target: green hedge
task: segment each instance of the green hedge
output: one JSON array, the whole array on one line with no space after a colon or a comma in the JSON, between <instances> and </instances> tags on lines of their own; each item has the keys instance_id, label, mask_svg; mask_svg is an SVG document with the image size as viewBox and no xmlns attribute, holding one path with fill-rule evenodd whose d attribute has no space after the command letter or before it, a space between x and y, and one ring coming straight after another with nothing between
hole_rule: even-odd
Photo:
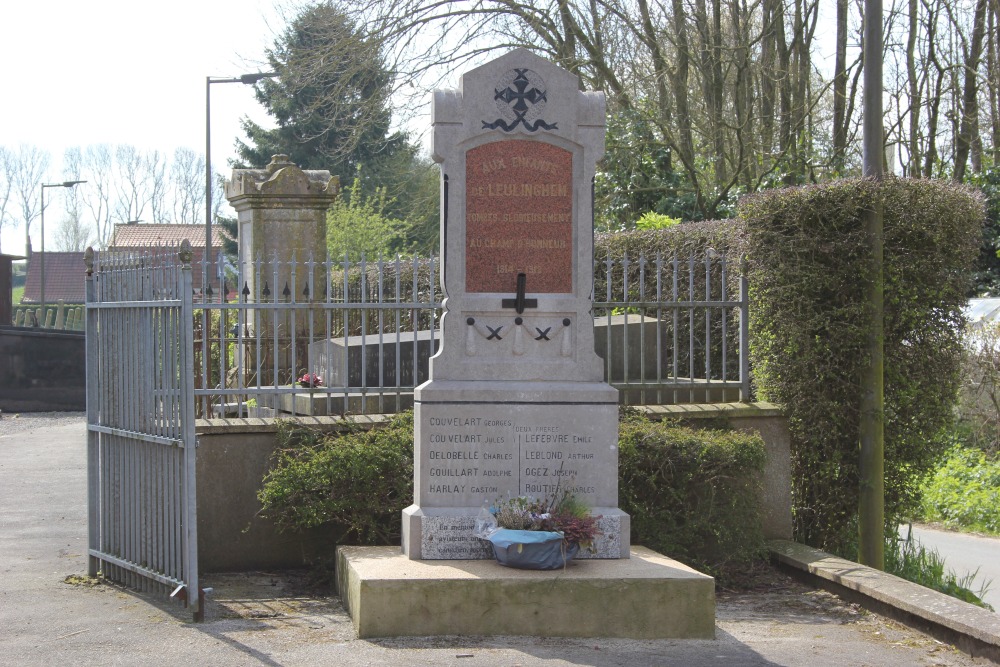
<instances>
[{"instance_id":1,"label":"green hedge","mask_svg":"<svg viewBox=\"0 0 1000 667\"><path fill-rule=\"evenodd\" d=\"M292 421L279 421L278 441L279 447L274 456L272 468L265 477L258 497L262 506L261 515L274 521L279 530L299 530L327 524L348 543L353 540L362 544L387 544L400 542L401 510L413 503L413 412L409 411L394 416L386 425L367 430L356 429L331 437Z\"/></svg>"},{"instance_id":2,"label":"green hedge","mask_svg":"<svg viewBox=\"0 0 1000 667\"><path fill-rule=\"evenodd\" d=\"M862 212L880 202L884 207L885 253L885 474L887 527L916 507L919 480L931 467L943 449L938 435L951 418L959 379L963 319L961 312L982 232L983 198L972 189L937 181L889 179L879 186L872 181L848 180L816 186L763 191L740 202L740 247L747 257L751 294L751 358L759 397L782 404L789 418L793 441L793 500L796 537L810 545L853 556L858 502L858 449L860 376L865 358L866 323L870 316L865 294L871 277L869 243L862 222Z\"/></svg>"},{"instance_id":3,"label":"green hedge","mask_svg":"<svg viewBox=\"0 0 1000 667\"><path fill-rule=\"evenodd\" d=\"M634 413L624 413L619 428L619 505L631 518L633 543L643 545L716 574L728 564L747 562L760 557L764 550L759 499L766 454L763 441L758 434L718 429L697 430L667 422L653 422Z\"/></svg>"},{"instance_id":4,"label":"green hedge","mask_svg":"<svg viewBox=\"0 0 1000 667\"><path fill-rule=\"evenodd\" d=\"M759 436L720 430L699 431L652 421L631 412L624 415L620 424L620 506L632 515L632 542L654 548L696 567L715 571L729 563L746 561L761 555L763 542L758 494L764 460L764 445ZM413 414L408 412L395 416L386 426L328 436L292 422L281 422L278 437L280 446L258 496L262 504L261 515L274 521L280 530L295 530L325 525L345 543L399 544L402 510L413 502Z\"/></svg>"}]
</instances>

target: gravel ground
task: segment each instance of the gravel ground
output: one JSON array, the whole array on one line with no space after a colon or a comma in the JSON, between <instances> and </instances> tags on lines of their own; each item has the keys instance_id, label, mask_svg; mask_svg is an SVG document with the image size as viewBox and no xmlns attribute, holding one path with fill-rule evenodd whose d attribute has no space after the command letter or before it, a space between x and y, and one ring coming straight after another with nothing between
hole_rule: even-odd
<instances>
[{"instance_id":1,"label":"gravel ground","mask_svg":"<svg viewBox=\"0 0 1000 667\"><path fill-rule=\"evenodd\" d=\"M47 412L15 413L0 411L0 437L11 435L44 427L78 424L85 420L85 412Z\"/></svg>"}]
</instances>

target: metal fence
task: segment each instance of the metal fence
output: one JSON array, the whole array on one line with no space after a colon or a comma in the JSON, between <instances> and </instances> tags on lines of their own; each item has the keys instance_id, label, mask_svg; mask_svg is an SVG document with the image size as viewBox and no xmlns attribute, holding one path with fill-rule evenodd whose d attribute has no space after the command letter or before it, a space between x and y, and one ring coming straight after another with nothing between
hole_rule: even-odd
<instances>
[{"instance_id":1,"label":"metal fence","mask_svg":"<svg viewBox=\"0 0 1000 667\"><path fill-rule=\"evenodd\" d=\"M750 400L748 340L748 284L741 265L710 249L700 256L691 254L686 257L641 254L636 257L605 258L595 264L594 316L597 351L605 361L605 379L619 390L624 404L720 403Z\"/></svg>"},{"instance_id":2,"label":"metal fence","mask_svg":"<svg viewBox=\"0 0 1000 667\"><path fill-rule=\"evenodd\" d=\"M138 256L102 253L97 261L88 250L86 321L87 377L89 572L127 586L166 594L186 600L198 619L201 615L202 597L198 577L195 487L195 450L192 341L192 301L190 247L178 255L177 250Z\"/></svg>"},{"instance_id":3,"label":"metal fence","mask_svg":"<svg viewBox=\"0 0 1000 667\"><path fill-rule=\"evenodd\" d=\"M441 292L439 262L436 258L397 258L393 260L285 261L257 258L247 276L241 272L209 286L194 304L195 393L198 417L300 415L395 412L412 406L412 389L427 379L428 360L440 343ZM594 307L596 351L605 359L606 379L620 391L623 404L703 403L749 400L746 282L738 265L711 251L700 257L606 257L595 262L595 298Z\"/></svg>"}]
</instances>

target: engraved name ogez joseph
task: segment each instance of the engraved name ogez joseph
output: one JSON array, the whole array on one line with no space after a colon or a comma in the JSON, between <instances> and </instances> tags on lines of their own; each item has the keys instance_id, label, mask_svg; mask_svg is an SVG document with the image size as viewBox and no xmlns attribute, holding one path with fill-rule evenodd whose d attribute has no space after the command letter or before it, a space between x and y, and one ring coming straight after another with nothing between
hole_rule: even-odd
<instances>
[{"instance_id":1,"label":"engraved name ogez joseph","mask_svg":"<svg viewBox=\"0 0 1000 667\"><path fill-rule=\"evenodd\" d=\"M608 461L600 461L602 448L595 448L595 433L549 423L542 417L514 418L476 415L467 408L458 414L425 417L427 477L425 491L427 501L439 494L442 499L447 496L477 494L487 503L506 493L542 497L563 490L570 491L582 499L594 501L595 487L590 481L594 465L614 465L608 447Z\"/></svg>"}]
</instances>

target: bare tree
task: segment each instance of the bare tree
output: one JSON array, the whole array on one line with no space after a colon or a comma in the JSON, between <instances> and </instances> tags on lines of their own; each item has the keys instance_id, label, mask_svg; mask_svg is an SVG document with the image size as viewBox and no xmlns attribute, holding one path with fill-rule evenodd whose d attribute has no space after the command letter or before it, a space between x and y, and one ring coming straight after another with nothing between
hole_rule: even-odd
<instances>
[{"instance_id":1,"label":"bare tree","mask_svg":"<svg viewBox=\"0 0 1000 667\"><path fill-rule=\"evenodd\" d=\"M55 248L60 251L71 252L81 252L96 242L93 228L86 223L80 216L68 211L58 224L55 234Z\"/></svg>"},{"instance_id":2,"label":"bare tree","mask_svg":"<svg viewBox=\"0 0 1000 667\"><path fill-rule=\"evenodd\" d=\"M21 144L14 155L13 178L13 184L14 196L20 209L21 219L25 224L26 245L30 236L30 224L40 213L40 206L41 202L40 189L45 174L49 168L50 158L48 153L36 146L28 144Z\"/></svg>"},{"instance_id":3,"label":"bare tree","mask_svg":"<svg viewBox=\"0 0 1000 667\"><path fill-rule=\"evenodd\" d=\"M179 148L175 150L170 169L169 181L173 192L172 220L179 223L186 223L191 224L199 222L203 212L205 195L204 176L204 157L189 148ZM213 191L213 202L221 199L217 198Z\"/></svg>"},{"instance_id":4,"label":"bare tree","mask_svg":"<svg viewBox=\"0 0 1000 667\"><path fill-rule=\"evenodd\" d=\"M81 186L62 189L61 194L64 206L64 214L56 228L55 237L55 249L63 251L81 252L96 241L94 226L85 220L82 190L91 184ZM82 155L80 149L69 149L64 152L63 167L63 175L66 180L86 180Z\"/></svg>"},{"instance_id":5,"label":"bare tree","mask_svg":"<svg viewBox=\"0 0 1000 667\"><path fill-rule=\"evenodd\" d=\"M10 150L4 146L0 146L0 232L9 222L13 222L9 215L7 210L13 192L14 182L14 157Z\"/></svg>"},{"instance_id":6,"label":"bare tree","mask_svg":"<svg viewBox=\"0 0 1000 667\"><path fill-rule=\"evenodd\" d=\"M110 241L113 230L112 215L112 201L115 185L114 152L109 144L88 145L82 152L79 148L69 149L79 155L83 171L88 181L88 186L82 193L83 205L89 212L97 233L97 243L104 248Z\"/></svg>"},{"instance_id":7,"label":"bare tree","mask_svg":"<svg viewBox=\"0 0 1000 667\"><path fill-rule=\"evenodd\" d=\"M114 150L115 196L113 203L113 218L120 223L141 220L150 204L154 185L150 177L148 156L132 145L117 145Z\"/></svg>"},{"instance_id":8,"label":"bare tree","mask_svg":"<svg viewBox=\"0 0 1000 667\"><path fill-rule=\"evenodd\" d=\"M978 84L980 60L982 56L985 28L987 0L977 0L976 4L970 43L966 51L960 125L955 141L956 145L953 179L958 182L963 181L970 150L973 146L974 141L978 136L979 102Z\"/></svg>"},{"instance_id":9,"label":"bare tree","mask_svg":"<svg viewBox=\"0 0 1000 667\"><path fill-rule=\"evenodd\" d=\"M149 185L149 200L152 222L161 223L171 223L170 214L173 207L169 204L170 184L167 177L167 159L156 149L145 154L145 168Z\"/></svg>"}]
</instances>

